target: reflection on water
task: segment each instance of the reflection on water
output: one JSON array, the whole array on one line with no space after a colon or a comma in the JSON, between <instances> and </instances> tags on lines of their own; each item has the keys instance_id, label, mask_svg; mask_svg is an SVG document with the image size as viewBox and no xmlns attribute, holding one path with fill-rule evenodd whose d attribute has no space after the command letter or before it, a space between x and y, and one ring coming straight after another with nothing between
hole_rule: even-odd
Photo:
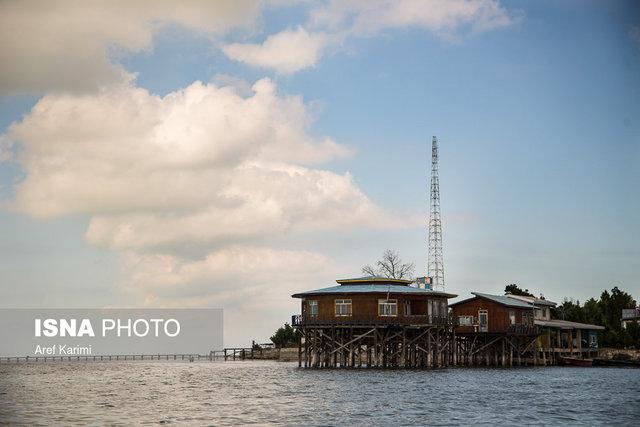
<instances>
[{"instance_id":1,"label":"reflection on water","mask_svg":"<svg viewBox=\"0 0 640 427\"><path fill-rule=\"evenodd\" d=\"M297 365L273 362L88 362L0 365L0 423L37 425L165 423L184 424L272 424L303 425L477 424L593 424L640 425L640 369L588 368L453 369L436 371L326 370L298 370Z\"/></svg>"}]
</instances>

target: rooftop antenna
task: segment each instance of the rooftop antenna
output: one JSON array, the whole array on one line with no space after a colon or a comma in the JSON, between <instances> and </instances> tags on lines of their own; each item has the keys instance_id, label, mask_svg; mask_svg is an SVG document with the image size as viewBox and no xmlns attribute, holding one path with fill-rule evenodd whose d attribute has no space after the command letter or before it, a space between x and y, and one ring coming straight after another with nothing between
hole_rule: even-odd
<instances>
[{"instance_id":1,"label":"rooftop antenna","mask_svg":"<svg viewBox=\"0 0 640 427\"><path fill-rule=\"evenodd\" d=\"M445 287L442 242L442 229L440 205L440 196L438 166L438 142L436 136L433 136L432 141L431 173L430 194L430 210L428 236L428 275L432 282L432 289L443 291Z\"/></svg>"}]
</instances>

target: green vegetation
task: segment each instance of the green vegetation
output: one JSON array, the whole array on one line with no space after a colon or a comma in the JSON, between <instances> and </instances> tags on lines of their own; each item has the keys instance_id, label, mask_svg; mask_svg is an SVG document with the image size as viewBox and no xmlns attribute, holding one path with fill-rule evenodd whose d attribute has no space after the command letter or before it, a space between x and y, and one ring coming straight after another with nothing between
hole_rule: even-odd
<instances>
[{"instance_id":1,"label":"green vegetation","mask_svg":"<svg viewBox=\"0 0 640 427\"><path fill-rule=\"evenodd\" d=\"M508 293L513 295L524 296L528 296L533 297L534 295L529 292L528 289L523 290L516 284L511 284L505 287L505 293Z\"/></svg>"},{"instance_id":2,"label":"green vegetation","mask_svg":"<svg viewBox=\"0 0 640 427\"><path fill-rule=\"evenodd\" d=\"M278 348L288 347L292 346L296 346L298 341L299 336L299 332L287 323L285 323L284 326L279 328L270 339L274 344Z\"/></svg>"},{"instance_id":3,"label":"green vegetation","mask_svg":"<svg viewBox=\"0 0 640 427\"><path fill-rule=\"evenodd\" d=\"M553 309L552 313L554 318L583 323L595 324L605 326L605 330L600 337L600 345L610 347L631 347L640 348L640 326L636 323L628 325L626 329L622 328L621 323L622 309L636 308L636 302L631 295L621 290L615 286L610 292L606 290L601 294L600 299L589 298L582 306L578 300L566 299L562 304Z\"/></svg>"}]
</instances>

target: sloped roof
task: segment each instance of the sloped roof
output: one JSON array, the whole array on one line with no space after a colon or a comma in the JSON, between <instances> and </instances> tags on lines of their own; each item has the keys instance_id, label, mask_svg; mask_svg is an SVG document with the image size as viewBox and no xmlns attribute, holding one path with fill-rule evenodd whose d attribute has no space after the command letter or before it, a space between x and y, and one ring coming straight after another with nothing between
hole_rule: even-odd
<instances>
[{"instance_id":1,"label":"sloped roof","mask_svg":"<svg viewBox=\"0 0 640 427\"><path fill-rule=\"evenodd\" d=\"M603 326L567 321L563 320L552 319L554 320L534 320L534 324L541 326L556 328L565 329L576 329L599 330L603 330L606 328Z\"/></svg>"},{"instance_id":2,"label":"sloped roof","mask_svg":"<svg viewBox=\"0 0 640 427\"><path fill-rule=\"evenodd\" d=\"M460 304L471 300L477 297L486 299L508 307L520 308L527 309L532 309L533 305L527 302L505 296L488 294L476 292L471 292L475 297L461 301L456 302L450 305L450 307L455 306Z\"/></svg>"},{"instance_id":3,"label":"sloped roof","mask_svg":"<svg viewBox=\"0 0 640 427\"><path fill-rule=\"evenodd\" d=\"M505 296L522 301L533 303L534 305L539 306L544 305L553 307L557 306L557 303L544 299L533 297L517 295L510 294L506 294Z\"/></svg>"},{"instance_id":4,"label":"sloped roof","mask_svg":"<svg viewBox=\"0 0 640 427\"><path fill-rule=\"evenodd\" d=\"M397 284L402 284L407 285L414 282L413 280L403 279L390 278L379 276L366 276L362 277L345 279L340 279L336 280L337 283L342 284L369 284L367 283L376 284L382 283Z\"/></svg>"},{"instance_id":5,"label":"sloped roof","mask_svg":"<svg viewBox=\"0 0 640 427\"><path fill-rule=\"evenodd\" d=\"M387 283L389 284L346 284L313 290L305 292L293 294L292 297L299 298L316 295L341 294L364 294L369 293L380 294L384 294L388 293L397 294L426 295L439 296L450 298L454 298L458 295L427 289L423 289L402 284Z\"/></svg>"}]
</instances>

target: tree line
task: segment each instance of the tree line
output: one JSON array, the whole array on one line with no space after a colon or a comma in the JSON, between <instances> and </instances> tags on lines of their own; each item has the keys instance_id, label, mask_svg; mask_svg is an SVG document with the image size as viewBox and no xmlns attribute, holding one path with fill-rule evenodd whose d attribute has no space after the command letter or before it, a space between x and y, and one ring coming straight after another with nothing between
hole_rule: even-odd
<instances>
[{"instance_id":1,"label":"tree line","mask_svg":"<svg viewBox=\"0 0 640 427\"><path fill-rule=\"evenodd\" d=\"M631 294L621 290L616 286L609 291L604 289L599 299L591 298L582 304L572 299L566 299L551 311L554 318L583 323L594 324L604 326L605 330L600 335L599 342L601 346L610 347L631 347L640 348L640 323L629 323L625 329L621 324L622 310L636 308L636 303Z\"/></svg>"}]
</instances>

